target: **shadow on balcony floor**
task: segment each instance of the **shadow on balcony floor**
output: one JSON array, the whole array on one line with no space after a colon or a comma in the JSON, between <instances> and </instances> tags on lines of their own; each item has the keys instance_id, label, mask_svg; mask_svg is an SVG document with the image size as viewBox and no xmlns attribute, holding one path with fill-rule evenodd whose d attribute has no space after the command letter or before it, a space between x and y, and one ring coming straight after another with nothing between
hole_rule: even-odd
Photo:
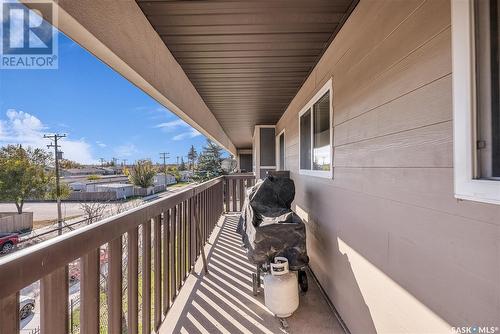
<instances>
[{"instance_id":1,"label":"shadow on balcony floor","mask_svg":"<svg viewBox=\"0 0 500 334\"><path fill-rule=\"evenodd\" d=\"M202 267L201 258L196 265L195 273L190 275L167 316L161 328L160 333L285 333L304 333L313 334L327 333L331 334L344 333L339 323L321 294L319 288L310 277L309 284L309 291L305 294L301 294L299 308L288 320L288 331L282 329L279 322L267 309L264 304L263 291L256 298L252 293L251 274L255 269L248 261L241 245L240 236L235 233L239 215L228 215L221 218L210 240L210 245L205 248L208 258L209 274L204 276L201 272Z\"/></svg>"}]
</instances>

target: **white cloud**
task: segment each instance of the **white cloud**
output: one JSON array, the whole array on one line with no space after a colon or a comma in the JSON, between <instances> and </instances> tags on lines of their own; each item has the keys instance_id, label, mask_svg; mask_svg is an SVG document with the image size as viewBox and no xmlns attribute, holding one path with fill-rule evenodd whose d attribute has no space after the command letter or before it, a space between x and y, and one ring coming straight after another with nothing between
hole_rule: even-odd
<instances>
[{"instance_id":1,"label":"white cloud","mask_svg":"<svg viewBox=\"0 0 500 334\"><path fill-rule=\"evenodd\" d=\"M0 145L13 144L23 144L21 145L46 149L49 143L48 139L43 138L44 133L49 130L40 119L35 116L25 112L12 109L8 109L6 113L7 119L0 122ZM91 145L86 142L84 138L78 139L72 139L68 137L61 140L61 149L64 153L64 157L81 163L95 163L96 161L92 155Z\"/></svg>"},{"instance_id":2,"label":"white cloud","mask_svg":"<svg viewBox=\"0 0 500 334\"><path fill-rule=\"evenodd\" d=\"M102 148L104 148L108 146L104 143L99 141L96 141L96 145L97 145Z\"/></svg>"},{"instance_id":3,"label":"white cloud","mask_svg":"<svg viewBox=\"0 0 500 334\"><path fill-rule=\"evenodd\" d=\"M175 141L179 141L181 140L193 138L202 135L195 129L190 129L190 130L177 135L172 138Z\"/></svg>"},{"instance_id":4,"label":"white cloud","mask_svg":"<svg viewBox=\"0 0 500 334\"><path fill-rule=\"evenodd\" d=\"M155 128L160 128L166 131L172 131L179 128L184 128L189 127L189 125L181 119L177 119L172 121L161 123L155 126Z\"/></svg>"},{"instance_id":5,"label":"white cloud","mask_svg":"<svg viewBox=\"0 0 500 334\"><path fill-rule=\"evenodd\" d=\"M117 157L121 158L125 157L129 157L139 152L138 151L138 150L134 144L128 143L123 145L122 145L115 148L114 152Z\"/></svg>"}]
</instances>

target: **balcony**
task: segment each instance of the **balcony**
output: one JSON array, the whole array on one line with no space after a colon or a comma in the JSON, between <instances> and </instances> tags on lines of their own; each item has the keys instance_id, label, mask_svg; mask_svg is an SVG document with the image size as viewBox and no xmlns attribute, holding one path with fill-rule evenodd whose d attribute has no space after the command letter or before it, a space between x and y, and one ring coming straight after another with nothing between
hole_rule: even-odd
<instances>
[{"instance_id":1,"label":"balcony","mask_svg":"<svg viewBox=\"0 0 500 334\"><path fill-rule=\"evenodd\" d=\"M53 334L62 333L187 333L199 332L246 333L280 333L289 331L297 333L342 333L343 329L310 272L310 290L302 295L299 309L285 322L278 320L264 305L263 293L253 296L251 275L255 269L248 261L235 230L245 188L254 183L254 176L244 174L216 178L192 188L22 250L0 260L0 333L18 333L20 329L19 314L19 291L40 279L40 332ZM78 259L80 264L79 313L69 307L69 290L68 265ZM101 265L100 253L102 248L106 249L108 259L105 265ZM202 252L206 253L208 274L204 272ZM103 273L105 278L104 290L101 284Z\"/></svg>"}]
</instances>

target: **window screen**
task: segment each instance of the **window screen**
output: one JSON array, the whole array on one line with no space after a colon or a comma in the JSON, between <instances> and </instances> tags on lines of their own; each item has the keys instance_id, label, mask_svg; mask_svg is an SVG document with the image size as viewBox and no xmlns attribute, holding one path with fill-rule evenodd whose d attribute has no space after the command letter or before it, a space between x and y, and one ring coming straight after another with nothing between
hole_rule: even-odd
<instances>
[{"instance_id":1,"label":"window screen","mask_svg":"<svg viewBox=\"0 0 500 334\"><path fill-rule=\"evenodd\" d=\"M476 65L477 137L477 159L476 178L488 178L500 179L500 135L499 66L499 31L500 27L499 22L499 0L476 0L474 9L475 13L475 17Z\"/></svg>"},{"instance_id":2,"label":"window screen","mask_svg":"<svg viewBox=\"0 0 500 334\"><path fill-rule=\"evenodd\" d=\"M280 170L284 170L285 168L285 137L284 133L281 133L280 137L279 135L279 168Z\"/></svg>"},{"instance_id":3,"label":"window screen","mask_svg":"<svg viewBox=\"0 0 500 334\"><path fill-rule=\"evenodd\" d=\"M330 149L330 120L329 93L327 92L314 104L313 109L314 114L313 117L314 120L313 125L313 169L315 170L330 171L330 165L331 156Z\"/></svg>"},{"instance_id":4,"label":"window screen","mask_svg":"<svg viewBox=\"0 0 500 334\"><path fill-rule=\"evenodd\" d=\"M311 169L311 110L307 110L300 118L300 169L309 170Z\"/></svg>"}]
</instances>

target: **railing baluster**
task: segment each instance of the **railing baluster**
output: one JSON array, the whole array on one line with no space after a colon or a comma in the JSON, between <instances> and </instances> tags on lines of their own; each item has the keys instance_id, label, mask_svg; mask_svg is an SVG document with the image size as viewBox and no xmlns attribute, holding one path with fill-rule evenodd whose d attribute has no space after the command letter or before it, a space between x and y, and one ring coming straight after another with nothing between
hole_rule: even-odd
<instances>
[{"instance_id":1,"label":"railing baluster","mask_svg":"<svg viewBox=\"0 0 500 334\"><path fill-rule=\"evenodd\" d=\"M171 252L170 256L171 262L171 270L170 274L171 278L171 293L172 303L175 299L177 294L176 271L176 228L177 210L175 206L172 209L171 219L170 223L171 227Z\"/></svg>"},{"instance_id":2,"label":"railing baluster","mask_svg":"<svg viewBox=\"0 0 500 334\"><path fill-rule=\"evenodd\" d=\"M162 275L161 254L162 251L161 246L161 215L154 218L154 317L155 331L159 331L158 330L161 324L162 309L161 298L162 290L161 279Z\"/></svg>"},{"instance_id":3,"label":"railing baluster","mask_svg":"<svg viewBox=\"0 0 500 334\"><path fill-rule=\"evenodd\" d=\"M194 254L193 247L193 208L194 198L191 197L189 200L189 209L188 218L189 216L188 224L188 228L189 232L188 236L189 244L188 250L189 254L188 258L189 260L188 267L189 273L193 267L193 262L194 264L193 257L193 252Z\"/></svg>"},{"instance_id":4,"label":"railing baluster","mask_svg":"<svg viewBox=\"0 0 500 334\"><path fill-rule=\"evenodd\" d=\"M81 280L80 284L81 288L80 295L80 329L81 333L98 334L100 329L99 325L100 289L99 285L100 273L100 248L90 251L90 252L81 258Z\"/></svg>"},{"instance_id":5,"label":"railing baluster","mask_svg":"<svg viewBox=\"0 0 500 334\"><path fill-rule=\"evenodd\" d=\"M230 195L229 190L229 185L230 181L228 178L224 178L223 182L224 184L224 192L225 208L225 212L229 212L230 211L229 204Z\"/></svg>"},{"instance_id":6,"label":"railing baluster","mask_svg":"<svg viewBox=\"0 0 500 334\"><path fill-rule=\"evenodd\" d=\"M148 222L143 223L142 234L142 334L150 334L151 330L151 220L146 221Z\"/></svg>"},{"instance_id":7,"label":"railing baluster","mask_svg":"<svg viewBox=\"0 0 500 334\"><path fill-rule=\"evenodd\" d=\"M163 221L163 311L165 315L170 307L170 279L169 281L170 273L170 210L164 211Z\"/></svg>"},{"instance_id":8,"label":"railing baluster","mask_svg":"<svg viewBox=\"0 0 500 334\"><path fill-rule=\"evenodd\" d=\"M55 270L41 279L40 305L41 309L41 329L42 333L59 334L66 334L68 330L68 270L67 265Z\"/></svg>"},{"instance_id":9,"label":"railing baluster","mask_svg":"<svg viewBox=\"0 0 500 334\"><path fill-rule=\"evenodd\" d=\"M207 201L207 190L203 191L203 212L202 210L203 216L203 245L206 243L207 239L207 216L207 206L208 208Z\"/></svg>"},{"instance_id":10,"label":"railing baluster","mask_svg":"<svg viewBox=\"0 0 500 334\"><path fill-rule=\"evenodd\" d=\"M179 275L180 281L180 287L183 284L185 275L185 247L184 243L185 227L185 202L181 202L180 205L180 212L179 227L180 225L179 234L179 239L180 237L179 244L179 255L180 253L179 269L180 277Z\"/></svg>"},{"instance_id":11,"label":"railing baluster","mask_svg":"<svg viewBox=\"0 0 500 334\"><path fill-rule=\"evenodd\" d=\"M136 227L128 232L128 253L127 262L128 260L127 278L128 308L127 312L128 320L128 334L138 334L138 228Z\"/></svg>"},{"instance_id":12,"label":"railing baluster","mask_svg":"<svg viewBox=\"0 0 500 334\"><path fill-rule=\"evenodd\" d=\"M109 254L108 273L107 291L108 301L108 332L113 334L122 332L122 238L121 236L108 243Z\"/></svg>"},{"instance_id":13,"label":"railing baluster","mask_svg":"<svg viewBox=\"0 0 500 334\"><path fill-rule=\"evenodd\" d=\"M189 251L188 247L189 243L188 244L189 230L189 200L184 201L184 235L183 239L184 247L183 245L184 251L184 257L183 255L184 264L183 268L184 276L183 280L185 281L189 272L188 268L189 266Z\"/></svg>"},{"instance_id":14,"label":"railing baluster","mask_svg":"<svg viewBox=\"0 0 500 334\"><path fill-rule=\"evenodd\" d=\"M19 292L17 292L1 299L0 300L0 333L19 333Z\"/></svg>"},{"instance_id":15,"label":"railing baluster","mask_svg":"<svg viewBox=\"0 0 500 334\"><path fill-rule=\"evenodd\" d=\"M245 180L241 179L239 181L239 211L241 211L243 207L244 197L244 181Z\"/></svg>"},{"instance_id":16,"label":"railing baluster","mask_svg":"<svg viewBox=\"0 0 500 334\"><path fill-rule=\"evenodd\" d=\"M233 197L232 206L232 212L236 212L238 211L237 206L237 181L235 178L232 183L233 188L232 191L232 199Z\"/></svg>"},{"instance_id":17,"label":"railing baluster","mask_svg":"<svg viewBox=\"0 0 500 334\"><path fill-rule=\"evenodd\" d=\"M197 259L199 254L200 254L199 243L199 239L200 237L198 232L200 221L200 213L199 215L200 207L200 194L197 194L195 198L195 206L194 210L195 220L195 230L195 253L196 255L195 259Z\"/></svg>"}]
</instances>

